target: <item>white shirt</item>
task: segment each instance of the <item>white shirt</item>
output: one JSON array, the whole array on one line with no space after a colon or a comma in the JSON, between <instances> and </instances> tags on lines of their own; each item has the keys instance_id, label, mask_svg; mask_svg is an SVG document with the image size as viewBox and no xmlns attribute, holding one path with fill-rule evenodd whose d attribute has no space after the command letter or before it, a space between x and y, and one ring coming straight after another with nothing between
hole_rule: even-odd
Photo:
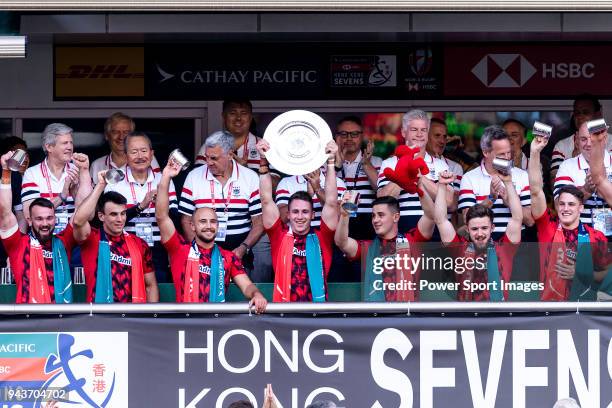
<instances>
[{"instance_id":1,"label":"white shirt","mask_svg":"<svg viewBox=\"0 0 612 408\"><path fill-rule=\"evenodd\" d=\"M400 231L407 231L415 227L423 213L418 194L410 194L402 190L399 197L400 213ZM429 168L429 172L426 177L437 183L439 175L442 172L449 169L445 161L435 158L426 152L424 159ZM382 162L378 177L378 189L382 188L390 182L384 175L384 170L387 168L395 169L398 161L397 156L391 156Z\"/></svg>"},{"instance_id":2,"label":"white shirt","mask_svg":"<svg viewBox=\"0 0 612 408\"><path fill-rule=\"evenodd\" d=\"M90 165L90 174L94 184L97 184L98 180L97 176L100 171L109 170L113 168L122 170L125 175L127 164L120 166L117 165L112 161L110 153L97 159ZM151 167L154 173L158 173L161 172L160 166L156 158L153 156L151 163Z\"/></svg>"},{"instance_id":3,"label":"white shirt","mask_svg":"<svg viewBox=\"0 0 612 408\"><path fill-rule=\"evenodd\" d=\"M458 193L460 189L460 185L464 172L463 167L458 163L443 156L440 158L447 164L449 171L455 175L455 180L452 184L453 189Z\"/></svg>"},{"instance_id":4,"label":"white shirt","mask_svg":"<svg viewBox=\"0 0 612 408\"><path fill-rule=\"evenodd\" d=\"M486 169L483 162L480 166L468 172L463 176L460 187L460 193L458 203L458 210L471 207L489 198L490 194L491 178ZM528 177L528 172L513 166L511 172L512 182L519 197L522 206L529 206L531 202ZM494 214L494 233L497 235L504 233L511 218L511 214L510 210L503 202L502 198L498 198L493 204L492 210Z\"/></svg>"},{"instance_id":5,"label":"white shirt","mask_svg":"<svg viewBox=\"0 0 612 408\"><path fill-rule=\"evenodd\" d=\"M261 214L261 205L259 191L259 177L254 171L238 164L232 159L232 174L223 187L213 175L205 164L193 170L187 175L180 198L179 209L180 213L191 216L196 208L208 207L214 208L219 218L227 217L227 232L226 242L240 243L249 232L251 228L251 218Z\"/></svg>"},{"instance_id":6,"label":"white shirt","mask_svg":"<svg viewBox=\"0 0 612 408\"><path fill-rule=\"evenodd\" d=\"M564 160L574 157L572 155L575 145L575 134L571 136L561 140L555 144L552 154L551 163L551 170L557 170ZM612 135L608 133L607 144L607 150L612 152Z\"/></svg>"},{"instance_id":7,"label":"white shirt","mask_svg":"<svg viewBox=\"0 0 612 408\"><path fill-rule=\"evenodd\" d=\"M342 170L336 174L341 179L342 179L347 189L356 191L360 194L357 212L369 214L372 212L372 203L376 196L376 190L371 187L366 171L361 163L362 159L362 153L361 150L353 161L344 160ZM381 158L374 156L372 156L370 161L378 173L383 162ZM359 170L358 174L355 173Z\"/></svg>"},{"instance_id":8,"label":"white shirt","mask_svg":"<svg viewBox=\"0 0 612 408\"><path fill-rule=\"evenodd\" d=\"M149 191L156 190L158 185L161 180L161 173L155 173L149 168L147 179L142 185L135 181L130 168L126 167L126 177L121 181L115 184L106 186L105 192L112 191L118 192L126 198L127 202L127 208L134 207L144 200L145 196ZM137 216L133 218L126 223L125 230L132 233L137 234L136 224L148 224L152 225L153 239L154 243L160 241L160 231L156 221L155 212L155 202L153 201L149 206ZM169 208L175 210L178 208L177 197L174 184L170 180L169 191Z\"/></svg>"},{"instance_id":9,"label":"white shirt","mask_svg":"<svg viewBox=\"0 0 612 408\"><path fill-rule=\"evenodd\" d=\"M565 185L572 185L578 187L584 186L586 178L587 170L591 167L584 157L581 153L579 156L567 159L562 162L557 173L554 184L554 196L557 197L559 188ZM584 201L584 209L581 215L581 222L588 225L592 225L592 210L596 208L609 208L605 200L595 194ZM604 164L609 181L612 177L612 155L606 150L604 157Z\"/></svg>"},{"instance_id":10,"label":"white shirt","mask_svg":"<svg viewBox=\"0 0 612 408\"><path fill-rule=\"evenodd\" d=\"M289 198L295 193L299 191L307 191L308 181L302 176L289 176L281 179L276 190L276 197L275 201L277 206L288 205ZM315 192L312 197L313 201L313 205L314 217L311 223L311 227L320 227L322 207L318 197ZM338 199L340 200L346 189L345 183L337 177L336 179L338 192ZM325 177L322 172L320 175L320 185L324 190L325 182Z\"/></svg>"},{"instance_id":11,"label":"white shirt","mask_svg":"<svg viewBox=\"0 0 612 408\"><path fill-rule=\"evenodd\" d=\"M75 164L69 163L66 164L58 180L48 168L48 161L46 158L43 162L28 168L23 175L21 195L21 199L22 203L41 197L46 198L50 200L58 196L62 192L67 175L66 169L71 168L76 168ZM72 216L75 210L74 199L69 193L65 203L56 208L56 213L65 212ZM58 224L60 220L55 224Z\"/></svg>"}]
</instances>

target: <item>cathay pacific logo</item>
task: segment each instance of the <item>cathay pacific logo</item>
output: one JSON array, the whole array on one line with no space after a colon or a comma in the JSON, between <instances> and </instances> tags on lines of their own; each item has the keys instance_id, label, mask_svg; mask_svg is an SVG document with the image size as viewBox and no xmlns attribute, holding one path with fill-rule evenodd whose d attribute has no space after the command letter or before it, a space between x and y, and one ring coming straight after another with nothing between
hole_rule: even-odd
<instances>
[{"instance_id":1,"label":"cathay pacific logo","mask_svg":"<svg viewBox=\"0 0 612 408\"><path fill-rule=\"evenodd\" d=\"M160 81L158 82L162 83L166 81L175 77L175 75L167 72L162 69L159 64L156 64L157 71L158 71L161 77Z\"/></svg>"}]
</instances>

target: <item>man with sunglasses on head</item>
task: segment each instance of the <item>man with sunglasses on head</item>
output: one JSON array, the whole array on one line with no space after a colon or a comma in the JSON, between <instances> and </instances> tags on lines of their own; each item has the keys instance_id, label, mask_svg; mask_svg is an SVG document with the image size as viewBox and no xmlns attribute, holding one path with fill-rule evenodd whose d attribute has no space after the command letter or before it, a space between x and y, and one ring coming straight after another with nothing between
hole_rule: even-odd
<instances>
[{"instance_id":1,"label":"man with sunglasses on head","mask_svg":"<svg viewBox=\"0 0 612 408\"><path fill-rule=\"evenodd\" d=\"M339 121L336 129L335 140L338 147L335 162L336 174L345 183L347 190L352 191L352 194L359 194L357 213L350 218L349 227L351 236L357 239L369 239L374 233L371 222L372 203L376 196L378 173L383 159L373 156L374 146L373 140L365 140L361 119L355 116L346 116Z\"/></svg>"}]
</instances>

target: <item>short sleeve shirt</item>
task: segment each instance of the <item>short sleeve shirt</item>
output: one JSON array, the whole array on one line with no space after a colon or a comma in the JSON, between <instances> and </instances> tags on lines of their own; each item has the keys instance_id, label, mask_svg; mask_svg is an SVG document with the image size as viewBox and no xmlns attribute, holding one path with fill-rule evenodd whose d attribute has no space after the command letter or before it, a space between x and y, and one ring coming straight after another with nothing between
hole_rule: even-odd
<instances>
[{"instance_id":1,"label":"short sleeve shirt","mask_svg":"<svg viewBox=\"0 0 612 408\"><path fill-rule=\"evenodd\" d=\"M281 179L277 187L275 201L278 206L288 205L289 199L293 194L299 191L307 191L308 183L306 179L302 176L289 176ZM312 195L313 205L314 217L311 223L312 227L318 228L321 222L322 206L318 196L317 197L316 193ZM336 178L338 193L339 201L346 190L346 184L338 177ZM322 172L320 175L320 184L321 188L325 189L325 176Z\"/></svg>"},{"instance_id":2,"label":"short sleeve shirt","mask_svg":"<svg viewBox=\"0 0 612 408\"><path fill-rule=\"evenodd\" d=\"M121 170L125 173L127 169L127 165L119 166L111 160L111 155L109 154L96 159L91 165L90 168L90 174L95 185L98 179L97 174L101 171L108 170L112 168ZM151 163L152 172L156 174L161 172L159 163L155 157L153 157Z\"/></svg>"},{"instance_id":3,"label":"short sleeve shirt","mask_svg":"<svg viewBox=\"0 0 612 408\"><path fill-rule=\"evenodd\" d=\"M488 281L488 272L486 268L486 252L482 256L483 261L474 265L484 264L485 268L481 269L476 266L472 269L461 273L455 273L455 279L459 284L457 295L459 300L484 301L490 299L488 290L467 290L464 286L464 282L469 280L473 283L481 283L486 284ZM519 245L512 242L505 232L498 241L494 242L495 250L498 260L498 267L500 279L508 283L511 279L514 257L518 249ZM451 253L457 258L466 258L466 252L469 242L467 239L456 234L450 245ZM504 291L504 298L507 299L508 292Z\"/></svg>"},{"instance_id":4,"label":"short sleeve shirt","mask_svg":"<svg viewBox=\"0 0 612 408\"><path fill-rule=\"evenodd\" d=\"M540 255L540 263L541 271L547 270L549 262L556 262L557 254L551 254L551 243L552 243L559 224L558 217L554 215L548 208L540 217L535 220L538 236ZM595 270L599 271L607 269L608 263L610 260L608 256L608 241L604 234L586 225L585 228L587 230L592 246L593 265ZM570 230L562 228L567 250L577 252L578 228Z\"/></svg>"},{"instance_id":5,"label":"short sleeve shirt","mask_svg":"<svg viewBox=\"0 0 612 408\"><path fill-rule=\"evenodd\" d=\"M306 235L301 236L295 236L291 272L291 293L290 300L293 302L308 301L312 301L312 294L309 281L306 258ZM322 254L323 274L326 288L327 286L327 278L331 264L333 247L334 233L323 220L319 229L312 230L318 238ZM278 258L280 246L284 237L288 230L288 226L281 221L280 217L271 228L266 230L271 243L273 265L276 269L276 259Z\"/></svg>"},{"instance_id":6,"label":"short sleeve shirt","mask_svg":"<svg viewBox=\"0 0 612 408\"><path fill-rule=\"evenodd\" d=\"M227 217L227 228L225 242L218 242L220 246L230 250L237 247L247 236L251 228L251 218L261 214L261 205L259 193L259 178L254 171L238 164L232 159L232 175L223 186L210 172L207 165L200 166L189 173L184 184L179 204L179 212L186 215L191 216L196 208L208 207L214 208L219 219Z\"/></svg>"},{"instance_id":7,"label":"short sleeve shirt","mask_svg":"<svg viewBox=\"0 0 612 408\"><path fill-rule=\"evenodd\" d=\"M362 269L366 267L367 250L373 241L369 240L359 240L355 256L348 259L351 261L361 261ZM381 240L380 256L396 254L396 243L397 237L390 240ZM413 244L430 241L420 233L419 229L415 227L403 235L407 239L410 244ZM396 283L396 274L394 269L384 269L381 276L384 284ZM396 298L397 292L393 290L385 290L385 300L390 302L398 300ZM410 246L410 253L413 254L420 252L414 246ZM417 270L415 274L416 281L418 281L420 274ZM364 271L367 273L370 271Z\"/></svg>"},{"instance_id":8,"label":"short sleeve shirt","mask_svg":"<svg viewBox=\"0 0 612 408\"><path fill-rule=\"evenodd\" d=\"M186 266L191 244L175 231L174 235L166 242L163 243L170 257L171 270L175 287L177 303L183 300L184 285ZM199 298L204 302L209 302L212 248L205 249L199 246L198 249L200 253L199 264L200 277L199 284ZM220 248L219 249L223 258L225 274L224 279L226 290L229 286L231 280L237 276L246 273L245 269L241 261L233 252Z\"/></svg>"},{"instance_id":9,"label":"short sleeve shirt","mask_svg":"<svg viewBox=\"0 0 612 408\"><path fill-rule=\"evenodd\" d=\"M400 211L400 230L410 230L416 226L420 218L424 213L417 193L411 194L401 189L399 197ZM437 183L440 173L448 169L448 165L441 159L435 158L428 153L425 153L424 159L429 169L429 173L425 177ZM398 162L397 156L391 156L382 162L378 178L378 187L379 189L387 185L390 181L384 176L384 170L387 168L395 169Z\"/></svg>"},{"instance_id":10,"label":"short sleeve shirt","mask_svg":"<svg viewBox=\"0 0 612 408\"><path fill-rule=\"evenodd\" d=\"M2 236L2 243L9 257L11 267L17 287L17 292L16 303L29 303L29 267L31 263L30 254L30 235L20 232L16 224L13 230L7 231L10 235L6 236ZM43 257L45 264L47 281L52 301L54 298L54 280L52 250L52 241L50 240L45 243L41 243L43 251ZM66 229L56 236L61 240L64 245L68 257L70 260L70 255L76 243L73 237L72 226L69 224Z\"/></svg>"},{"instance_id":11,"label":"short sleeve shirt","mask_svg":"<svg viewBox=\"0 0 612 408\"><path fill-rule=\"evenodd\" d=\"M564 160L559 167L554 184L554 195L556 197L560 188L566 185L570 185L578 187L584 186L587 172L590 168L589 164L582 154L581 155ZM605 209L610 208L604 199L595 194L584 201L584 210L582 211L580 219L583 224L593 226L592 212L598 208ZM608 176L608 180L612 180L612 155L606 151L604 155L604 162L605 170Z\"/></svg>"},{"instance_id":12,"label":"short sleeve shirt","mask_svg":"<svg viewBox=\"0 0 612 408\"><path fill-rule=\"evenodd\" d=\"M491 177L488 173L483 162L480 166L466 173L461 180L458 203L458 209L462 210L481 203L490 197L491 189ZM510 209L506 206L501 198L497 198L493 205L492 210L494 214L494 224L493 239L500 239L503 235L511 218L511 214ZM526 171L513 167L511 172L513 185L523 207L531 205L531 200L528 176Z\"/></svg>"},{"instance_id":13,"label":"short sleeve shirt","mask_svg":"<svg viewBox=\"0 0 612 408\"><path fill-rule=\"evenodd\" d=\"M111 270L114 302L121 303L131 303L132 299L132 262L124 234L113 236L106 234L110 246L111 264ZM80 244L86 284L86 296L87 302L93 302L95 299L95 294L100 236L100 229L92 228L89 237ZM151 250L144 240L138 238L137 241L140 247L140 251L143 256L143 274L154 273L154 269Z\"/></svg>"}]
</instances>

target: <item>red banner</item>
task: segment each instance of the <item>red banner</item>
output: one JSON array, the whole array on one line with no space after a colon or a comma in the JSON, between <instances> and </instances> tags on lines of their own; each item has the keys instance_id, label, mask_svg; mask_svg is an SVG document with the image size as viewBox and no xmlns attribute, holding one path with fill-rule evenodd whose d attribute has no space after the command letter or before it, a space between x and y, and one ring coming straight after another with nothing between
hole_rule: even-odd
<instances>
[{"instance_id":1,"label":"red banner","mask_svg":"<svg viewBox=\"0 0 612 408\"><path fill-rule=\"evenodd\" d=\"M550 97L573 96L586 92L601 96L612 95L612 45L528 45L524 46L502 45L490 46L453 46L445 47L444 86L444 97L498 97L517 96Z\"/></svg>"}]
</instances>

